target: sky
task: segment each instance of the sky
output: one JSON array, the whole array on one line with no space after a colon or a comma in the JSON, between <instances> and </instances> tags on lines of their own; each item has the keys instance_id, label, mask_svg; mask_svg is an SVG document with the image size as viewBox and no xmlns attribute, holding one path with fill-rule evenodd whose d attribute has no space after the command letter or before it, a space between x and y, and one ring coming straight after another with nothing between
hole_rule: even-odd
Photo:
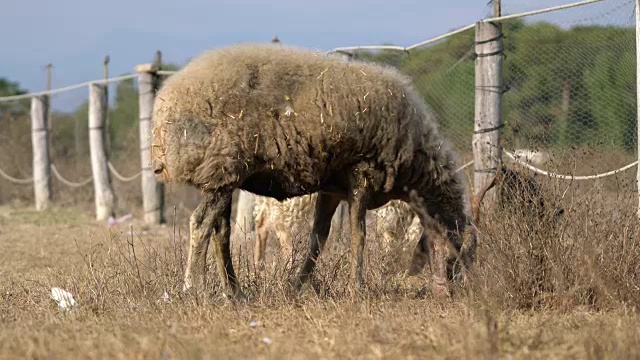
<instances>
[{"instance_id":1,"label":"sky","mask_svg":"<svg viewBox=\"0 0 640 360\"><path fill-rule=\"evenodd\" d=\"M327 50L340 46L392 44L407 46L475 22L490 15L491 7L486 0L452 0L436 5L437 1L382 0L360 1L334 0L314 1L292 0L253 1L249 0L222 1L188 0L172 1L126 0L95 1L89 0L2 0L0 15L0 33L4 34L0 59L0 76L19 82L22 87L30 91L44 90L46 81L44 64L53 63L53 88L61 87L102 77L102 62L105 55L110 55L110 74L114 76L132 71L135 65L150 62L156 49L162 51L164 61L182 64L204 50L241 42L268 42L276 34L283 43L314 49ZM503 13L515 13L569 3L576 0L503 0ZM600 10L629 0L608 0L607 6L587 5L576 11L566 11L544 16L548 19L579 18L597 15ZM87 90L83 90L53 98L54 107L70 108L86 99Z\"/></svg>"}]
</instances>

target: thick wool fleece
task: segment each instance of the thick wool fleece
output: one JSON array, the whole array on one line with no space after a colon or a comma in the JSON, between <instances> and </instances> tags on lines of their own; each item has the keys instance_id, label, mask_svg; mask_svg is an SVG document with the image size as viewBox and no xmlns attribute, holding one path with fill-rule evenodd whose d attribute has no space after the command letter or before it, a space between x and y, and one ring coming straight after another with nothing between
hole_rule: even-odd
<instances>
[{"instance_id":1,"label":"thick wool fleece","mask_svg":"<svg viewBox=\"0 0 640 360\"><path fill-rule=\"evenodd\" d=\"M459 220L463 210L463 183L455 171L454 155L437 131L435 120L431 118L424 102L407 79L394 69L358 61L345 62L320 53L284 46L245 44L208 51L193 60L181 70L166 80L157 94L153 115L152 165L163 181L190 183L205 191L229 189L237 187L280 200L331 188L345 190L345 184L336 184L344 173L360 162L370 164L382 173L384 180L374 190L397 198L406 188L415 189L433 206L441 207Z\"/></svg>"}]
</instances>

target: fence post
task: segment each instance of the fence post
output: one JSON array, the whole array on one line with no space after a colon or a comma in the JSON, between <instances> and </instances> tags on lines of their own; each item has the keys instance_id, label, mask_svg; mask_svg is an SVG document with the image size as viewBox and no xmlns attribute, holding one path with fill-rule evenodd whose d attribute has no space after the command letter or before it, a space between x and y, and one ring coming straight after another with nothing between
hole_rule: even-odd
<instances>
[{"instance_id":1,"label":"fence post","mask_svg":"<svg viewBox=\"0 0 640 360\"><path fill-rule=\"evenodd\" d=\"M106 147L105 124L106 116L106 85L96 84L89 84L89 136L91 163L96 211L96 220L105 220L110 216L114 215L115 201L115 196L108 167L108 159Z\"/></svg>"},{"instance_id":2,"label":"fence post","mask_svg":"<svg viewBox=\"0 0 640 360\"><path fill-rule=\"evenodd\" d=\"M502 159L502 150L500 139L502 122L501 115L501 101L503 89L502 69L503 59L503 50L502 31L500 23L491 23L477 22L475 30L475 50L476 54L475 67L475 108L474 131L472 143L474 162L474 193L479 192L496 174L498 166ZM496 202L496 193L495 188L486 193L486 203L490 207Z\"/></svg>"},{"instance_id":3,"label":"fence post","mask_svg":"<svg viewBox=\"0 0 640 360\"><path fill-rule=\"evenodd\" d=\"M638 205L637 215L640 219L640 0L636 0L635 8L636 26L636 77L637 115L637 150L638 154L637 159L638 159L636 181L637 179Z\"/></svg>"},{"instance_id":4,"label":"fence post","mask_svg":"<svg viewBox=\"0 0 640 360\"><path fill-rule=\"evenodd\" d=\"M157 72L158 68L158 64L144 64L136 66L135 70L138 74L139 90L139 119L141 166L142 170L141 177L141 182L143 199L144 219L147 224L159 224L164 222L164 185L156 180L151 164L150 153L152 124L151 123L155 97Z\"/></svg>"},{"instance_id":5,"label":"fence post","mask_svg":"<svg viewBox=\"0 0 640 360\"><path fill-rule=\"evenodd\" d=\"M35 204L37 211L44 210L49 207L52 195L51 186L51 175L49 145L48 114L48 102L46 96L34 96L31 100L32 150L33 148L33 174L34 188Z\"/></svg>"}]
</instances>

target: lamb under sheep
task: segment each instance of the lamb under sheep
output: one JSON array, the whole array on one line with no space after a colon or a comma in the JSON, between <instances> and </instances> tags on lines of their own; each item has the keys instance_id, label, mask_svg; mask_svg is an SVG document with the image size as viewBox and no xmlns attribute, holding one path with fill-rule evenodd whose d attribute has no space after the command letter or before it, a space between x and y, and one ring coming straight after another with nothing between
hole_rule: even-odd
<instances>
[{"instance_id":1,"label":"lamb under sheep","mask_svg":"<svg viewBox=\"0 0 640 360\"><path fill-rule=\"evenodd\" d=\"M428 238L424 230L419 241L430 260L435 284L445 284L435 289L438 294L449 295L446 262L461 260L464 269L471 264L462 247L468 236L473 244L477 235L471 223L471 211L467 203L463 177L457 171L455 155L447 141L441 135L423 100L412 86L410 80L393 68L357 61L347 62L319 53L287 46L244 44L220 48L201 54L164 82L157 94L153 112L152 147L152 166L159 181L190 184L202 191L203 199L190 218L190 242L183 286L185 290L203 283L208 243L213 239L214 256L224 289L230 289L234 298L245 299L233 267L230 249L231 195L236 188L281 200L317 192L313 227L305 260L293 285L298 291L313 273L317 259L329 233L332 216L341 200L348 201L351 232L350 271L349 287L354 291L363 285L363 253L366 209L375 209L395 199L407 202L418 213L423 228L436 225L447 231L445 237ZM436 242L451 243L456 259L445 259L430 251L442 252L443 246L435 246Z\"/></svg>"},{"instance_id":2,"label":"lamb under sheep","mask_svg":"<svg viewBox=\"0 0 640 360\"><path fill-rule=\"evenodd\" d=\"M318 193L296 197L281 202L273 198L260 196L255 199L253 215L254 213L256 239L254 249L254 266L259 269L264 261L267 243L271 234L277 241L281 256L293 261L295 250L307 244L305 240L311 231L312 222L314 215L314 206ZM375 220L375 233L381 241L381 247L384 251L388 251L393 243L398 243L400 236L405 244L415 244L419 237L422 230L418 218L408 204L399 200L391 200L386 204L374 210L367 211Z\"/></svg>"},{"instance_id":3,"label":"lamb under sheep","mask_svg":"<svg viewBox=\"0 0 640 360\"><path fill-rule=\"evenodd\" d=\"M294 248L299 248L305 237L309 233L311 228L315 201L317 194L295 197L281 202L269 197L256 197L253 212L255 221L256 239L254 250L254 264L258 269L264 260L267 243L271 234L277 240L281 256L285 257L292 261ZM495 185L498 189L498 200L501 208L511 210L517 216L528 218L532 216L536 219L543 220L545 214L550 210L543 191L534 177L503 164ZM375 233L381 240L381 248L388 251L392 243L414 244L419 239L422 229L418 217L407 203L397 200L392 200L380 208L370 211L371 215L375 217ZM565 210L561 207L557 207L552 210L553 216L561 216ZM412 264L409 273L414 274L421 270L420 266Z\"/></svg>"}]
</instances>

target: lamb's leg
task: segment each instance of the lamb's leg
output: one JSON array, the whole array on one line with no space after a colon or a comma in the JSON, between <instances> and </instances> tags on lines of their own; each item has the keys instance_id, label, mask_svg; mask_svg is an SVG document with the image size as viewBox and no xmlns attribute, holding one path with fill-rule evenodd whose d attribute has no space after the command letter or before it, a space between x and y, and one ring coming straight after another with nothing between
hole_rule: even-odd
<instances>
[{"instance_id":1,"label":"lamb's leg","mask_svg":"<svg viewBox=\"0 0 640 360\"><path fill-rule=\"evenodd\" d=\"M206 192L200 203L190 217L190 242L184 278L183 291L187 291L194 286L199 287L204 287L204 277L206 270L206 256L209 243L215 226L214 222L221 212L224 201L228 201L227 197L220 198L219 194Z\"/></svg>"},{"instance_id":2,"label":"lamb's leg","mask_svg":"<svg viewBox=\"0 0 640 360\"><path fill-rule=\"evenodd\" d=\"M308 252L294 284L294 288L299 291L304 283L308 281L309 277L313 274L317 260L327 240L331 226L332 218L340 201L338 197L321 192L319 192L316 200L314 222L312 231L310 235L309 246Z\"/></svg>"},{"instance_id":3,"label":"lamb's leg","mask_svg":"<svg viewBox=\"0 0 640 360\"><path fill-rule=\"evenodd\" d=\"M280 253L280 259L286 259L286 261L293 263L293 251L292 240L293 238L291 234L292 229L280 229L278 232L279 249Z\"/></svg>"},{"instance_id":4,"label":"lamb's leg","mask_svg":"<svg viewBox=\"0 0 640 360\"><path fill-rule=\"evenodd\" d=\"M264 260L266 248L268 237L268 223L266 219L266 212L262 211L259 215L255 220L255 227L256 239L254 247L254 266L258 269L262 269L264 264Z\"/></svg>"}]
</instances>

